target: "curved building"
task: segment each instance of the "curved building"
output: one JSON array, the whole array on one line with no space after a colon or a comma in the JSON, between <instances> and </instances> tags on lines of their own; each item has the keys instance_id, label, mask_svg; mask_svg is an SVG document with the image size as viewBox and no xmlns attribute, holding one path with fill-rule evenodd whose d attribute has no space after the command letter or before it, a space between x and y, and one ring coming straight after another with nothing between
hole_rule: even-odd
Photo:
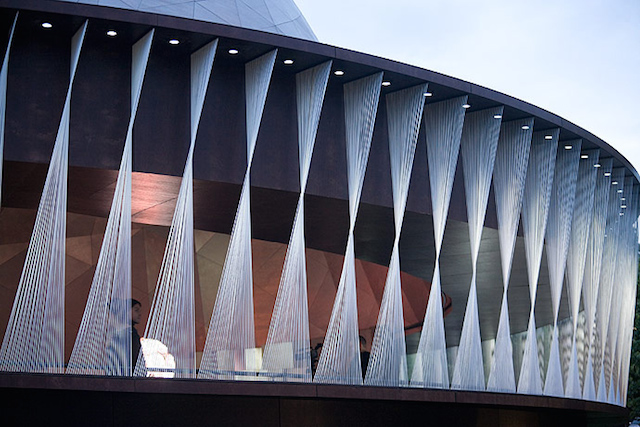
<instances>
[{"instance_id":1,"label":"curved building","mask_svg":"<svg viewBox=\"0 0 640 427\"><path fill-rule=\"evenodd\" d=\"M162 420L200 422L206 404L229 423L385 423L420 420L426 411L442 423L550 424L624 419L635 305L638 255L639 174L621 154L591 133L547 111L498 92L424 69L319 43L293 1L1 0L0 45L6 48L0 73L0 139L4 157L0 217L0 332L0 386L15 392L2 409L18 416L23 401L38 401L51 410L59 396L103 409L113 424L155 420L130 411L125 402L131 391Z\"/></svg>"}]
</instances>

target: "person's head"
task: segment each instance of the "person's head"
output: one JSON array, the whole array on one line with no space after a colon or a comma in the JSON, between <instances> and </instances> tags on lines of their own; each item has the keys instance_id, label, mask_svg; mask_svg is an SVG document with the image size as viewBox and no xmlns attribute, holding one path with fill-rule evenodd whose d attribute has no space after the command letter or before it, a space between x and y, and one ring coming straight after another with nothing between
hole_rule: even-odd
<instances>
[{"instance_id":1,"label":"person's head","mask_svg":"<svg viewBox=\"0 0 640 427\"><path fill-rule=\"evenodd\" d=\"M133 325L139 324L141 320L141 305L140 301L137 300L132 298L131 301L131 321Z\"/></svg>"}]
</instances>

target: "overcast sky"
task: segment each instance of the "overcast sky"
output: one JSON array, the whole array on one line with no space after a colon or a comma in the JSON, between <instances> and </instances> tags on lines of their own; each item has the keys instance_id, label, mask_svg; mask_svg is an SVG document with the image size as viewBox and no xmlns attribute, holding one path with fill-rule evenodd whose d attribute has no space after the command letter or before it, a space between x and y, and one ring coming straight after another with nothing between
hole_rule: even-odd
<instances>
[{"instance_id":1,"label":"overcast sky","mask_svg":"<svg viewBox=\"0 0 640 427\"><path fill-rule=\"evenodd\" d=\"M516 97L555 113L600 137L619 151L640 171L640 0L505 0L501 1L477 0L295 0L321 42L393 59L463 79Z\"/></svg>"}]
</instances>

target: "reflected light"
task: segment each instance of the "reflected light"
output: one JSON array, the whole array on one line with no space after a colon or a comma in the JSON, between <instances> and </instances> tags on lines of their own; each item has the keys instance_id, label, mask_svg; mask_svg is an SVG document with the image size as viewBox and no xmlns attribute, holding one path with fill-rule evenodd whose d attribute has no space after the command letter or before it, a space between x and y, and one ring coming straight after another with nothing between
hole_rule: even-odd
<instances>
[{"instance_id":1,"label":"reflected light","mask_svg":"<svg viewBox=\"0 0 640 427\"><path fill-rule=\"evenodd\" d=\"M502 119L502 115L498 114L497 114L492 117L495 119Z\"/></svg>"},{"instance_id":2,"label":"reflected light","mask_svg":"<svg viewBox=\"0 0 640 427\"><path fill-rule=\"evenodd\" d=\"M523 130L528 130L531 128L527 125L524 125L520 128Z\"/></svg>"},{"instance_id":3,"label":"reflected light","mask_svg":"<svg viewBox=\"0 0 640 427\"><path fill-rule=\"evenodd\" d=\"M147 369L147 377L166 378L174 378L176 365L174 357L168 350L167 346L158 340L147 338L141 338L141 347L144 357L145 365Z\"/></svg>"},{"instance_id":4,"label":"reflected light","mask_svg":"<svg viewBox=\"0 0 640 427\"><path fill-rule=\"evenodd\" d=\"M471 105L469 104L464 104L462 107L462 108L467 109L471 107Z\"/></svg>"}]
</instances>

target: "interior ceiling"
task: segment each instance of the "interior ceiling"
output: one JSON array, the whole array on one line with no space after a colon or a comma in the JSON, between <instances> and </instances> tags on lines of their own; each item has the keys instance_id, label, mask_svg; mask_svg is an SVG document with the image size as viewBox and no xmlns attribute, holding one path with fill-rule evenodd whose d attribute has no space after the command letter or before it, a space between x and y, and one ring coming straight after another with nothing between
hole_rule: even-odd
<instances>
[{"instance_id":1,"label":"interior ceiling","mask_svg":"<svg viewBox=\"0 0 640 427\"><path fill-rule=\"evenodd\" d=\"M452 300L451 310L445 318L447 345L458 344L472 272L468 226L466 222L449 219L447 223L441 257L442 289ZM371 263L368 280L383 285L393 242L393 214L391 208L362 204L359 210L355 233L356 239L356 257L362 262ZM347 201L314 196L306 196L306 241L308 248L340 258L345 251L348 222ZM498 234L494 228L485 226L480 247L477 278L479 311L483 339L495 338L503 289ZM139 224L169 226L174 211L181 178L169 176L135 172L132 181L132 220ZM297 193L252 187L252 232L255 239L273 242L286 249L295 211ZM194 185L195 226L198 230L226 235L230 233L240 193L240 185L197 181ZM74 213L107 218L118 172L87 168L71 167L69 173L68 211ZM401 267L404 272L425 283L431 283L435 256L432 219L430 215L407 212L400 244ZM17 162L5 162L3 206L32 209L37 208L48 165ZM523 237L517 239L508 296L512 334L526 330L530 306ZM546 256L543 256L536 303L536 323L540 326L553 322ZM405 295L405 311L410 304L418 320L406 315L407 326L421 322L424 312L419 308L427 302L426 295L413 293ZM559 312L561 320L569 316L565 291ZM274 263L278 279L282 261ZM373 299L377 307L371 313L377 314L380 299ZM358 287L367 282L359 277Z\"/></svg>"}]
</instances>

